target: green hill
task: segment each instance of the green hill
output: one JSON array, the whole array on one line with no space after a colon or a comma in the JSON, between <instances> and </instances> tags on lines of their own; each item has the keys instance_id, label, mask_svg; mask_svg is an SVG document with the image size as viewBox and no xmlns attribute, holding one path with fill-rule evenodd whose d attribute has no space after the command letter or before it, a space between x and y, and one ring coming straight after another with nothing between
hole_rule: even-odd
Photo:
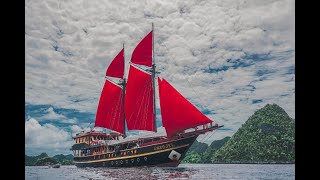
<instances>
[{"instance_id":1,"label":"green hill","mask_svg":"<svg viewBox=\"0 0 320 180\"><path fill-rule=\"evenodd\" d=\"M43 159L41 158L50 157L45 153L41 153L40 155L36 156L29 156L25 155L25 165L27 166L31 166L35 164L38 159Z\"/></svg>"},{"instance_id":2,"label":"green hill","mask_svg":"<svg viewBox=\"0 0 320 180\"><path fill-rule=\"evenodd\" d=\"M183 162L190 163L211 163L211 158L216 151L218 149L224 145L230 138L228 136L220 140L216 140L211 143L209 147L208 144L199 142L196 140L192 145L188 151L185 158L184 158Z\"/></svg>"},{"instance_id":3,"label":"green hill","mask_svg":"<svg viewBox=\"0 0 320 180\"><path fill-rule=\"evenodd\" d=\"M294 120L288 116L288 115L282 108L275 104L267 104L267 105L254 113L238 130L227 143L215 152L212 157L212 162L233 163L231 162L248 163L253 163L257 162L268 163L272 162L281 163L289 162L294 164L295 160L295 129Z\"/></svg>"},{"instance_id":4,"label":"green hill","mask_svg":"<svg viewBox=\"0 0 320 180\"><path fill-rule=\"evenodd\" d=\"M196 140L189 149L189 151L193 151L197 153L201 153L205 152L208 147L208 144L199 142Z\"/></svg>"},{"instance_id":5,"label":"green hill","mask_svg":"<svg viewBox=\"0 0 320 180\"><path fill-rule=\"evenodd\" d=\"M34 165L37 166L45 166L57 164L59 162L55 159L50 157L46 157L38 159Z\"/></svg>"},{"instance_id":6,"label":"green hill","mask_svg":"<svg viewBox=\"0 0 320 180\"><path fill-rule=\"evenodd\" d=\"M60 163L58 164L65 165L72 165L73 163L73 155L71 154L67 155L59 154L61 155L56 155L52 157L50 157L45 153L41 153L40 155L36 156L29 156L25 155L25 166L43 166L55 164Z\"/></svg>"},{"instance_id":7,"label":"green hill","mask_svg":"<svg viewBox=\"0 0 320 180\"><path fill-rule=\"evenodd\" d=\"M71 154L67 155L59 154L61 155L56 155L52 157L54 158L61 161L62 160L73 160L73 156Z\"/></svg>"},{"instance_id":8,"label":"green hill","mask_svg":"<svg viewBox=\"0 0 320 180\"><path fill-rule=\"evenodd\" d=\"M217 140L213 141L209 147L214 150L217 150L221 148L231 137L228 136L220 140Z\"/></svg>"},{"instance_id":9,"label":"green hill","mask_svg":"<svg viewBox=\"0 0 320 180\"><path fill-rule=\"evenodd\" d=\"M52 158L58 160L60 164L65 165L69 165L73 164L73 155L69 154L70 155L65 155L62 154L58 155L52 156L54 157Z\"/></svg>"}]
</instances>

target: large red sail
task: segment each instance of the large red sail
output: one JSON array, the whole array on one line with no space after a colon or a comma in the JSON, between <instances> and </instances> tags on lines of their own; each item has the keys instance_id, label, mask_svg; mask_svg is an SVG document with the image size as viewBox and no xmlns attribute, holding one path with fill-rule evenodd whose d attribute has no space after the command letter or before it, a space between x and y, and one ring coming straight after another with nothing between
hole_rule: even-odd
<instances>
[{"instance_id":1,"label":"large red sail","mask_svg":"<svg viewBox=\"0 0 320 180\"><path fill-rule=\"evenodd\" d=\"M153 94L152 89L152 79L151 75L143 71L132 65L131 64L128 77L128 81L126 86L125 103L125 109L126 119L128 130L140 130L155 131L154 120Z\"/></svg>"},{"instance_id":2,"label":"large red sail","mask_svg":"<svg viewBox=\"0 0 320 180\"><path fill-rule=\"evenodd\" d=\"M122 104L123 92L122 88L112 82L108 80L106 80L101 94L97 111L96 116L95 127L102 127L110 129L118 132L122 134L124 133L124 113Z\"/></svg>"},{"instance_id":3,"label":"large red sail","mask_svg":"<svg viewBox=\"0 0 320 180\"><path fill-rule=\"evenodd\" d=\"M124 74L124 50L123 48L113 60L109 66L106 72L106 76L116 77L119 78L123 78Z\"/></svg>"},{"instance_id":4,"label":"large red sail","mask_svg":"<svg viewBox=\"0 0 320 180\"><path fill-rule=\"evenodd\" d=\"M136 47L133 52L132 54L131 61L133 63L141 65L145 65L151 67L152 65L152 32L153 34L152 30L148 35L144 37Z\"/></svg>"},{"instance_id":5,"label":"large red sail","mask_svg":"<svg viewBox=\"0 0 320 180\"><path fill-rule=\"evenodd\" d=\"M187 129L212 122L212 121L203 114L193 105L185 98L173 87L164 79L162 80L158 78L159 89L160 103L161 111L163 126L165 127L168 137L172 136L178 132Z\"/></svg>"}]
</instances>

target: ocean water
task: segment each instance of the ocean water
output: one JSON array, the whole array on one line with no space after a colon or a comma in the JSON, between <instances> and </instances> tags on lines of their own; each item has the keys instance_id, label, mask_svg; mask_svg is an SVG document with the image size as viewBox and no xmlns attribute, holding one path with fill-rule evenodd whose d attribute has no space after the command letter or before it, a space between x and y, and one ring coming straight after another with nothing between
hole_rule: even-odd
<instances>
[{"instance_id":1,"label":"ocean water","mask_svg":"<svg viewBox=\"0 0 320 180\"><path fill-rule=\"evenodd\" d=\"M129 179L140 180L152 180L161 179L165 180L174 179L180 180L191 179L204 180L208 179L217 180L235 180L239 179L248 180L255 180L259 179L270 180L291 180L295 179L295 164L180 164L177 168L153 167L118 168L78 168L75 166L62 166L59 168L49 168L45 166L25 166L25 180L57 180L61 179L72 180L123 180Z\"/></svg>"}]
</instances>

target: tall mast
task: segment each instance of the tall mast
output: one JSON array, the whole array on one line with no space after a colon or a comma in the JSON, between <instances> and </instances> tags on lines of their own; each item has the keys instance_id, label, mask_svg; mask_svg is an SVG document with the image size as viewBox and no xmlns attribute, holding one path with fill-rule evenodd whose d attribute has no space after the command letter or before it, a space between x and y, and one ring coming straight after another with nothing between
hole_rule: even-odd
<instances>
[{"instance_id":1,"label":"tall mast","mask_svg":"<svg viewBox=\"0 0 320 180\"><path fill-rule=\"evenodd\" d=\"M154 25L152 22L152 58L153 62L152 67L152 83L153 93L153 97L154 113L154 124L155 132L157 132L156 119L156 105L155 88L155 80L156 68L154 56Z\"/></svg>"},{"instance_id":2,"label":"tall mast","mask_svg":"<svg viewBox=\"0 0 320 180\"><path fill-rule=\"evenodd\" d=\"M125 139L126 135L126 129L125 114L125 95L126 83L126 79L124 75L122 86L123 86L122 91L123 91L122 94L123 92L122 101L123 116L124 130L123 136ZM125 65L125 56L124 52L123 53L124 63L124 67ZM123 44L123 51L124 51L124 42Z\"/></svg>"}]
</instances>

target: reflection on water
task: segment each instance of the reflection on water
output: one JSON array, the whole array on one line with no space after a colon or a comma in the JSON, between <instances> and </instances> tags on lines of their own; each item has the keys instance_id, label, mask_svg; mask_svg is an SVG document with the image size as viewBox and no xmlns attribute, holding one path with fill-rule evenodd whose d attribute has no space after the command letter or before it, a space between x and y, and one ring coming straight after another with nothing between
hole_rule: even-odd
<instances>
[{"instance_id":1,"label":"reflection on water","mask_svg":"<svg viewBox=\"0 0 320 180\"><path fill-rule=\"evenodd\" d=\"M107 168L90 169L95 171L96 173L106 177L106 178L125 179L148 179L172 179L176 178L185 179L190 179L192 174L196 173L197 170L195 170L187 168L180 167L176 168L161 168L153 167L149 168L145 167L140 167L136 168L113 168L105 169Z\"/></svg>"},{"instance_id":2,"label":"reflection on water","mask_svg":"<svg viewBox=\"0 0 320 180\"><path fill-rule=\"evenodd\" d=\"M165 180L170 179L213 179L217 180L222 179L288 179L294 179L294 174L295 168L294 164L287 165L249 164L182 164L175 168L155 167L146 167L124 168L78 168L74 166L62 166L59 168L49 168L44 166L40 167L30 166L25 168L25 179L45 180L62 179L76 179L74 180L83 179L89 180L110 179L114 180L117 179L121 180L124 179L146 180L163 179Z\"/></svg>"}]
</instances>

